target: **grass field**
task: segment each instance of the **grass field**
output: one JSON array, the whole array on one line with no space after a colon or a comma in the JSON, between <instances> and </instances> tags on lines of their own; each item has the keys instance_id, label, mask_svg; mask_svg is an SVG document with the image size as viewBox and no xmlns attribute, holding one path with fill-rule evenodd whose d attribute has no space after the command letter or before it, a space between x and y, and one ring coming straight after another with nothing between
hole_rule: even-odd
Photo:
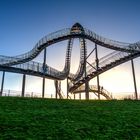
<instances>
[{"instance_id":1,"label":"grass field","mask_svg":"<svg viewBox=\"0 0 140 140\"><path fill-rule=\"evenodd\" d=\"M140 101L134 101L130 100L122 101L82 101L66 100L44 99L31 98L9 97L0 97L0 140L17 140L15 139L22 140L53 140L51 139L58 140L96 140L140 140Z\"/></svg>"}]
</instances>

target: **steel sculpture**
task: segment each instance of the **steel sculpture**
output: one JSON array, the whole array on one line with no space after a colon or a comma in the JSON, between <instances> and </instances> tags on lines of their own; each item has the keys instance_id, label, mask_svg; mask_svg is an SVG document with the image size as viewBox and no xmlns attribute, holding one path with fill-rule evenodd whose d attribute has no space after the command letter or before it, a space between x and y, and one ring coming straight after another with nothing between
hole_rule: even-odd
<instances>
[{"instance_id":1,"label":"steel sculpture","mask_svg":"<svg viewBox=\"0 0 140 140\"><path fill-rule=\"evenodd\" d=\"M38 76L43 78L42 97L44 97L45 93L45 78L53 79L55 81L56 93L56 99L58 94L60 98L63 98L60 91L60 84L57 84L62 80L67 79L67 98L70 98L69 93L74 94L82 91L86 93L86 99L89 99L89 92L94 91L96 95L98 92L98 97L100 100L100 95L102 95L108 99L112 98L105 92L101 92L99 81L99 75L104 72L112 68L117 66L130 60L132 64L133 75L134 79L135 94L135 98L138 99L134 68L133 59L140 56L140 42L132 43L133 44L116 41L109 39L103 37L89 30L84 28L78 22L70 28L63 29L50 34L40 39L37 43L33 48L33 49L28 52L24 54L18 55L13 57L0 55L0 71L3 71L3 75L2 78L0 95L2 96L3 90L5 72L19 73L23 74L22 94L20 95L24 96L25 92L26 75L31 75ZM53 44L60 42L65 40L68 40L66 55L64 69L61 71L51 67L46 64L46 49ZM75 74L70 74L71 62L71 55L73 44L74 38L78 38L80 43L80 57L79 68ZM114 50L113 52L99 59L98 58L98 47L100 46L105 47ZM87 49L86 40L92 41L95 45L91 53L87 57ZM44 50L44 59L43 63L39 63L32 60L37 57ZM89 86L89 81L97 76L97 83L96 90ZM96 60L91 64L87 62L87 58L95 51ZM77 90L81 88L83 90ZM85 86L82 85L85 84Z\"/></svg>"}]
</instances>

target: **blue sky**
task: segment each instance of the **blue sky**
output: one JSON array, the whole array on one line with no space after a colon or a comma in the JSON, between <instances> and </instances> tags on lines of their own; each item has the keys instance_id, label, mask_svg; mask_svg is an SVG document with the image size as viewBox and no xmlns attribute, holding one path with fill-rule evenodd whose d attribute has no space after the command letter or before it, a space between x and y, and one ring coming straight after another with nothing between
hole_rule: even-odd
<instances>
[{"instance_id":1,"label":"blue sky","mask_svg":"<svg viewBox=\"0 0 140 140\"><path fill-rule=\"evenodd\" d=\"M1 0L0 3L0 55L15 55L23 53L29 51L36 44L39 39L48 34L64 28L71 27L75 22L79 22L85 27L105 37L125 42L134 42L140 40L140 15L139 17L140 10L139 5L140 7L140 0ZM124 65L122 68L117 69L126 69L129 67ZM136 59L136 65L138 65L139 59ZM137 67L136 71L138 71L140 67L136 66ZM57 53L57 48L56 51L52 52L55 54Z\"/></svg>"}]
</instances>

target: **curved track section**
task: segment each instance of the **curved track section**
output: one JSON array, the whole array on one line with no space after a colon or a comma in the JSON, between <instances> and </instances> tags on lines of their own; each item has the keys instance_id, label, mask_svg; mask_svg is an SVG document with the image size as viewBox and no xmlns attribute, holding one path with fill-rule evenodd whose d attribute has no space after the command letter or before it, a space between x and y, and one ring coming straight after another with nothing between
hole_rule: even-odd
<instances>
[{"instance_id":1,"label":"curved track section","mask_svg":"<svg viewBox=\"0 0 140 140\"><path fill-rule=\"evenodd\" d=\"M134 53L120 52L114 51L114 52L104 57L99 60L99 66L98 70L94 69L90 67L87 67L87 77L80 77L82 78L74 83L71 83L69 86L69 91L72 92L73 92L79 87L87 81L88 81L100 74L101 74L106 71L121 64L133 59L138 57L140 56L140 52ZM95 62L92 64L93 66L94 67L96 63Z\"/></svg>"},{"instance_id":2,"label":"curved track section","mask_svg":"<svg viewBox=\"0 0 140 140\"><path fill-rule=\"evenodd\" d=\"M105 89L102 88L104 87L100 87L100 91L98 92L98 87L95 85L89 85L89 92L91 92L96 93L94 94L98 97L97 93L98 93L106 98L107 100L111 100L112 98L112 94ZM81 86L74 91L73 93L75 94L85 92L85 85L83 85Z\"/></svg>"},{"instance_id":3,"label":"curved track section","mask_svg":"<svg viewBox=\"0 0 140 140\"><path fill-rule=\"evenodd\" d=\"M76 73L77 74L71 74L70 72L69 77L73 82L74 82L80 79L84 72L85 64L84 66L84 61L87 55L86 44L85 40L84 39L80 39L80 49L81 47L80 51L81 49L80 54L80 62L79 67Z\"/></svg>"},{"instance_id":4,"label":"curved track section","mask_svg":"<svg viewBox=\"0 0 140 140\"><path fill-rule=\"evenodd\" d=\"M84 28L78 23L77 23L72 26L72 28L63 29L48 35L39 40L39 41L32 50L24 54L15 56L14 57L4 56L0 56L0 69L3 70L11 71L20 73L24 73L41 76L43 75L49 78L62 80L69 76L74 83L77 83L82 80L80 79L82 76L84 72L84 67L83 60L86 55L86 50L85 39L89 39L91 41L104 47L120 51L122 51L122 53L129 54L129 55L124 57L120 60L117 60L102 66L102 67L101 71L105 71L110 68L114 67L116 64L116 62L122 63L127 61L127 56L128 58L133 58L139 56L140 50L140 43L138 42L133 44L125 43L120 42L108 39L98 35L95 33L89 30ZM63 71L59 71L55 69L50 67L46 64L44 70L42 65L43 64L41 64L31 61L32 60L40 54L43 49L49 46L58 42L59 42L65 40L69 40L68 42L68 46L66 54L66 58L65 65ZM80 38L81 48L81 52L79 68L75 75L69 75L70 67L70 63L73 40L75 38ZM92 78L91 74L90 72L87 76ZM106 67L111 64L111 67ZM92 72L94 71L90 70L88 71L94 73ZM100 73L97 70L96 73ZM105 64L102 59L103 64Z\"/></svg>"},{"instance_id":5,"label":"curved track section","mask_svg":"<svg viewBox=\"0 0 140 140\"><path fill-rule=\"evenodd\" d=\"M79 24L81 26L80 24L76 23L71 29L69 28L63 29L48 35L39 40L39 41L32 50L24 54L15 56L14 57L4 56L1 55L0 58L0 65L5 65L9 66L23 63L27 62L33 59L45 48L51 45L61 41L73 38L81 38L88 39L95 43L104 47L116 50L128 52L135 52L140 51L140 44L139 42L131 44L129 43L125 43L105 38L89 30L84 28L84 32L80 29L79 28ZM76 24L78 27L78 28L73 28Z\"/></svg>"}]
</instances>

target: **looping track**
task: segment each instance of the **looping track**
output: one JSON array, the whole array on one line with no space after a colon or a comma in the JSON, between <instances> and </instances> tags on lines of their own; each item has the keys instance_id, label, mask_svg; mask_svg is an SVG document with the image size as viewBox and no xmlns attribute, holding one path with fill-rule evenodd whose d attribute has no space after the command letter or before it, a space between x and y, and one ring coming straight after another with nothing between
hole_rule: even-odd
<instances>
[{"instance_id":1,"label":"looping track","mask_svg":"<svg viewBox=\"0 0 140 140\"><path fill-rule=\"evenodd\" d=\"M69 92L73 92L80 86L85 83L85 82L90 80L96 76L116 66L126 62L130 60L140 56L140 44L139 42L130 44L131 43L126 43L120 42L105 38L89 30L84 28L78 23L76 23L70 28L63 29L56 32L50 34L40 39L33 49L28 52L24 54L18 55L13 57L0 55L0 70L11 72L20 73L38 76L42 77L44 76L51 79L58 80L63 80L67 78L69 78L72 82L72 83L69 87ZM43 65L42 63L37 63L39 62L31 61L35 58L46 48L58 42L65 41L63 40L68 40L64 69L60 71L47 65L47 64ZM99 59L99 69L97 70L90 67L86 67L86 71L87 71L86 77L84 76L85 60L86 56L87 58L87 53L86 40L89 40L98 45L111 49L115 50L114 52L107 55ZM80 58L79 67L76 73L74 74L70 74L71 53L72 51L73 41L75 38L79 38L80 46ZM93 67L95 64L95 62L93 62Z\"/></svg>"}]
</instances>

